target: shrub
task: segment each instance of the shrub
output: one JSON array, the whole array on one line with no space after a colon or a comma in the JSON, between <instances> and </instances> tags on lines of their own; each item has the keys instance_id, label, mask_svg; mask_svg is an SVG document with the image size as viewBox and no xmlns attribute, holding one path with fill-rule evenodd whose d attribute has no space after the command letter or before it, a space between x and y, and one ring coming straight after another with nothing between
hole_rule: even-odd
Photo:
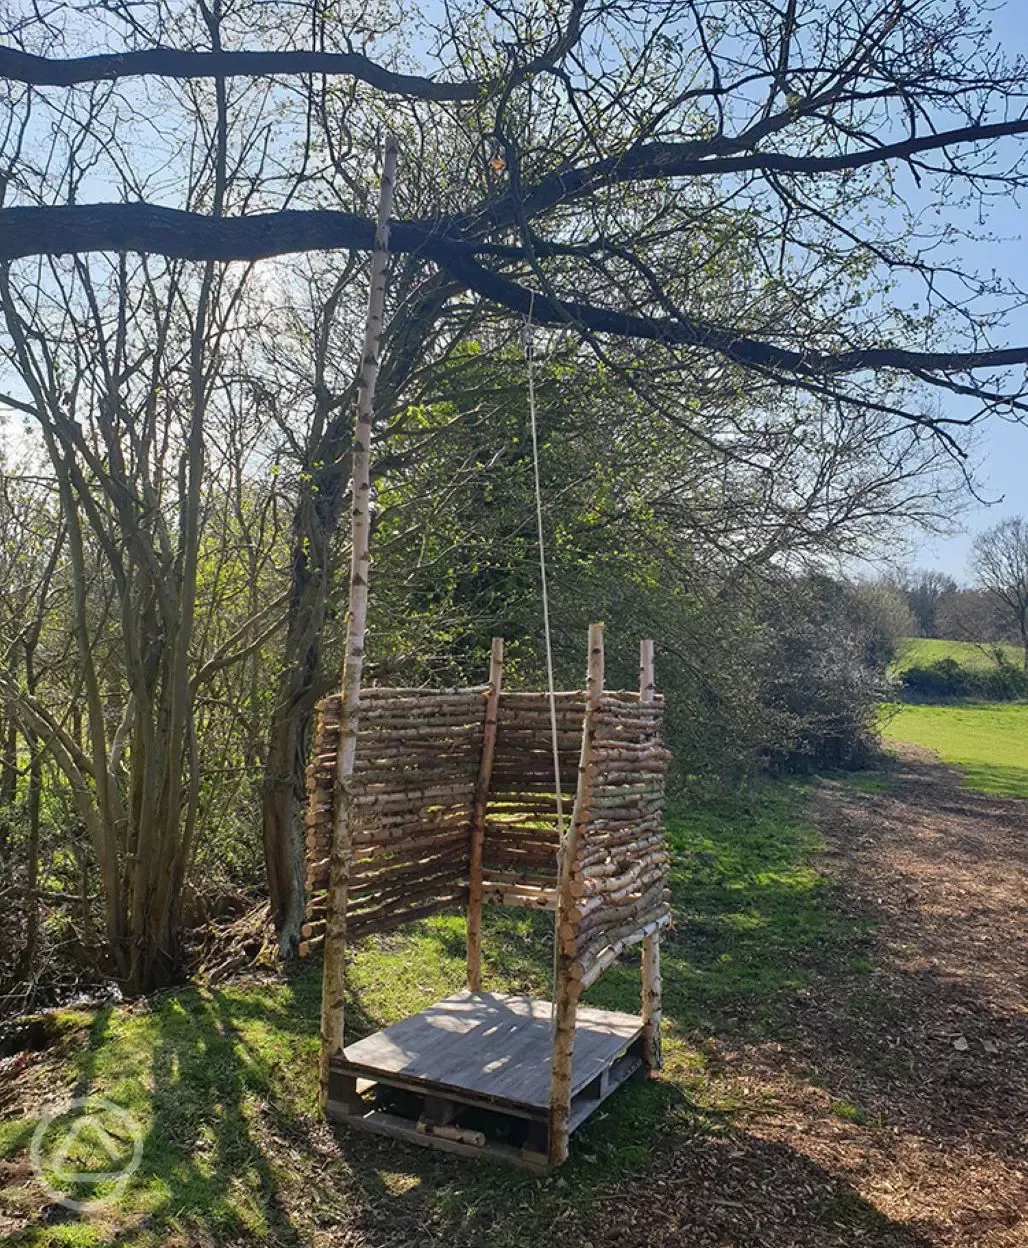
<instances>
[{"instance_id":1,"label":"shrub","mask_svg":"<svg viewBox=\"0 0 1028 1248\"><path fill-rule=\"evenodd\" d=\"M968 696L974 673L969 669L962 667L958 661L949 656L926 665L908 668L902 675L901 682L905 691L916 696L932 698L947 697L951 698Z\"/></svg>"},{"instance_id":2,"label":"shrub","mask_svg":"<svg viewBox=\"0 0 1028 1248\"><path fill-rule=\"evenodd\" d=\"M947 657L924 666L913 667L902 673L901 684L905 693L921 698L976 698L995 701L1010 701L1028 697L1028 678L1025 673L1012 665L1001 653L997 653L996 667L981 669L964 667L955 658Z\"/></svg>"},{"instance_id":3,"label":"shrub","mask_svg":"<svg viewBox=\"0 0 1028 1248\"><path fill-rule=\"evenodd\" d=\"M997 666L978 673L982 688L980 696L990 700L1009 701L1028 697L1028 677L1024 671L1011 664L1002 651L996 650Z\"/></svg>"}]
</instances>

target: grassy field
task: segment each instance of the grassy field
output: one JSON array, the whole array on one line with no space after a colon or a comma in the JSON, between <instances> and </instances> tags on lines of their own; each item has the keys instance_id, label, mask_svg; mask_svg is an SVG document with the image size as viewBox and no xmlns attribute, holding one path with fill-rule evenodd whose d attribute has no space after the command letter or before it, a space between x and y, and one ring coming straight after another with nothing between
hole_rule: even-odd
<instances>
[{"instance_id":1,"label":"grassy field","mask_svg":"<svg viewBox=\"0 0 1028 1248\"><path fill-rule=\"evenodd\" d=\"M882 729L885 737L935 749L944 761L958 765L964 769L967 787L1004 796L1028 797L1028 705L1005 703L940 704L891 704L883 710Z\"/></svg>"},{"instance_id":2,"label":"grassy field","mask_svg":"<svg viewBox=\"0 0 1028 1248\"><path fill-rule=\"evenodd\" d=\"M995 645L933 638L906 638L901 641L897 657L892 666L893 673L900 673L912 667L928 665L950 657L966 668L981 670L995 665ZM1019 667L1023 662L1023 652L1018 645L1004 644L999 648L1011 664Z\"/></svg>"},{"instance_id":3,"label":"grassy field","mask_svg":"<svg viewBox=\"0 0 1028 1248\"><path fill-rule=\"evenodd\" d=\"M666 1077L658 1082L627 1085L577 1137L571 1162L558 1173L541 1179L483 1165L466 1165L401 1146L383 1147L345 1132L333 1140L315 1111L319 965L304 965L292 979L211 989L189 988L145 1004L63 1015L65 1056L51 1056L39 1098L71 1089L77 1096L103 1096L128 1109L144 1130L142 1164L99 1220L37 1218L7 1242L36 1245L270 1242L357 1242L352 1224L381 1206L451 1242L508 1245L541 1242L556 1220L588 1207L591 1197L645 1166L659 1136L685 1128L725 1132L737 1107L708 1072L708 1040L780 1039L786 1007L829 954L843 971L866 976L862 925L836 912L822 878L810 863L819 838L797 815L798 787L772 786L695 814L669 818L676 924L663 953ZM362 949L353 966L347 1024L354 1037L419 1009L464 983L464 923L447 915ZM490 909L485 955L487 985L547 994L552 931L546 915ZM0 1180L7 1176L0 1212L20 1223L38 1213L43 1198L28 1168L27 1152L40 1108L30 1103L27 1114L0 1124ZM639 960L626 959L589 990L588 1002L610 1008L638 1010ZM92 1166L97 1142L82 1136L75 1147ZM418 1234L394 1242L423 1242Z\"/></svg>"}]
</instances>

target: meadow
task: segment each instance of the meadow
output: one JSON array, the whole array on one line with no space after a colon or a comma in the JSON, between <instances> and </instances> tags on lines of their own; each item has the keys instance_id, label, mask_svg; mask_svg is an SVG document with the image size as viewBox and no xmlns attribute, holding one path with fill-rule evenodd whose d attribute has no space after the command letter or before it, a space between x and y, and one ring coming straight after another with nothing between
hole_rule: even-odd
<instances>
[{"instance_id":1,"label":"meadow","mask_svg":"<svg viewBox=\"0 0 1028 1248\"><path fill-rule=\"evenodd\" d=\"M959 766L963 770L965 787L1006 797L1028 797L1028 705L1021 703L966 703L941 704L890 704L882 709L882 730L885 738L927 747L936 751L942 761Z\"/></svg>"},{"instance_id":2,"label":"meadow","mask_svg":"<svg viewBox=\"0 0 1028 1248\"><path fill-rule=\"evenodd\" d=\"M899 674L913 667L922 667L947 659L953 659L966 668L981 670L996 666L995 653L998 648L1009 663L1018 668L1023 664L1023 652L1019 646L1007 643L995 644L932 638L920 638L910 637L901 640L897 656L890 669L893 674Z\"/></svg>"}]
</instances>

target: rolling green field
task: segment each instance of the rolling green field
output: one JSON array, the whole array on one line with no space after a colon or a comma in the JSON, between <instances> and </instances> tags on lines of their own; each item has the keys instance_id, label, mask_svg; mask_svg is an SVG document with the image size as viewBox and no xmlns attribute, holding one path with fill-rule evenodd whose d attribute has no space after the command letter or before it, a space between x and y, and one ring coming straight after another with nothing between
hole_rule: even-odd
<instances>
[{"instance_id":1,"label":"rolling green field","mask_svg":"<svg viewBox=\"0 0 1028 1248\"><path fill-rule=\"evenodd\" d=\"M896 674L917 666L925 666L951 657L964 667L979 670L995 666L993 654L996 647L992 643L987 644L931 638L904 638L900 643L899 651L891 669ZM1019 646L1011 644L1002 644L1000 648L1009 662L1015 666L1020 666L1023 661L1023 652Z\"/></svg>"},{"instance_id":2,"label":"rolling green field","mask_svg":"<svg viewBox=\"0 0 1028 1248\"><path fill-rule=\"evenodd\" d=\"M961 703L955 704L890 704L883 708L882 729L885 738L928 747L937 751L943 761L958 765L965 770L965 784L971 788L1003 796L1028 797L1028 705L1013 703ZM959 643L932 643L951 645Z\"/></svg>"}]
</instances>

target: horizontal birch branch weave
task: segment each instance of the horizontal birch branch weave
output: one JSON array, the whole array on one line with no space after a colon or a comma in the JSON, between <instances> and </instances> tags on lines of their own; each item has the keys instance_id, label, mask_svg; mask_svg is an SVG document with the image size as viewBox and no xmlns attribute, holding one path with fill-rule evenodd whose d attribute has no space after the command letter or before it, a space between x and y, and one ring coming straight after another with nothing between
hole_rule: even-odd
<instances>
[{"instance_id":1,"label":"horizontal birch branch weave","mask_svg":"<svg viewBox=\"0 0 1028 1248\"><path fill-rule=\"evenodd\" d=\"M490 686L463 689L367 689L362 691L352 792L354 818L346 929L351 939L387 930L468 901L471 834ZM661 814L668 755L660 740L663 698L641 701L639 693L604 691L592 712L591 805L571 863L570 894L576 901L557 935L562 949L572 960L572 974L587 986L628 947L637 944L669 922L668 859ZM482 901L551 910L556 907L558 838L549 700L547 693L503 690L495 699L494 739L484 820L480 827ZM341 696L333 694L318 703L308 779L306 826L309 897L302 952L318 948L323 936ZM557 743L565 810L574 802L586 704L583 690L556 694Z\"/></svg>"}]
</instances>

